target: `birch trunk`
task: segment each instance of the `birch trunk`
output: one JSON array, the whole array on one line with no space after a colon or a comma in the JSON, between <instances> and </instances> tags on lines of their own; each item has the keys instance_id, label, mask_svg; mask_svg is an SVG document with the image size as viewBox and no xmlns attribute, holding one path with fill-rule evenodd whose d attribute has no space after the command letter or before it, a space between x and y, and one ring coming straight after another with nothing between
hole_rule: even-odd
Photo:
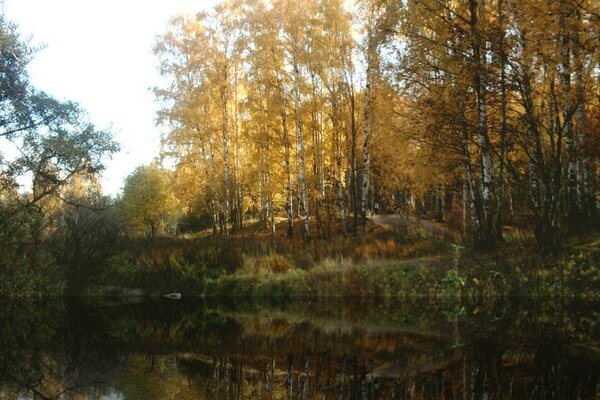
<instances>
[{"instance_id":1,"label":"birch trunk","mask_svg":"<svg viewBox=\"0 0 600 400\"><path fill-rule=\"evenodd\" d=\"M544 150L533 98L529 66L526 61L522 66L519 88L527 124L527 140L524 149L529 159L528 173L530 193L530 205L534 218L536 241L543 250L554 249L560 244L560 227L558 218L560 214L560 197L562 169L561 155L562 131L555 128L554 118L555 98L553 94L553 76L549 80L550 84L551 100L548 116L549 135L551 141L549 163L545 162ZM557 135L554 139L555 131Z\"/></svg>"},{"instance_id":2,"label":"birch trunk","mask_svg":"<svg viewBox=\"0 0 600 400\"><path fill-rule=\"evenodd\" d=\"M235 178L235 221L235 228L238 230L242 228L243 221L242 200L242 187L240 183L241 174L240 169L240 155L239 132L238 87L238 77L237 64L236 62L234 72L234 130L235 138L234 136L235 144L234 156Z\"/></svg>"},{"instance_id":3,"label":"birch trunk","mask_svg":"<svg viewBox=\"0 0 600 400\"><path fill-rule=\"evenodd\" d=\"M229 153L229 139L228 104L228 97L227 88L223 87L221 92L222 112L222 134L223 156L224 169L223 192L223 201L224 207L223 211L224 227L225 233L227 233L230 216L230 176ZM227 75L225 72L225 79L227 79Z\"/></svg>"},{"instance_id":4,"label":"birch trunk","mask_svg":"<svg viewBox=\"0 0 600 400\"><path fill-rule=\"evenodd\" d=\"M463 145L464 159L463 159L465 174L465 186L466 184L465 192L468 201L471 218L470 217L471 225L471 229L477 241L481 235L481 226L478 214L475 194L472 168L470 147L467 127L463 126Z\"/></svg>"},{"instance_id":5,"label":"birch trunk","mask_svg":"<svg viewBox=\"0 0 600 400\"><path fill-rule=\"evenodd\" d=\"M367 51L367 69L365 91L365 95L363 140L363 168L362 173L361 206L361 229L364 234L366 227L368 200L369 183L370 161L369 146L371 130L371 107L372 61L372 55L373 47L371 43L373 39L369 37L369 45ZM369 36L373 34L370 31Z\"/></svg>"},{"instance_id":6,"label":"birch trunk","mask_svg":"<svg viewBox=\"0 0 600 400\"><path fill-rule=\"evenodd\" d=\"M567 26L570 13L564 0L561 0L561 33L560 37L561 43L561 62L562 104L563 130L564 132L568 163L567 168L567 211L568 223L571 229L577 228L579 224L580 213L577 195L578 187L578 172L577 157L575 143L575 138L573 132L573 110L571 98L571 80L570 37Z\"/></svg>"},{"instance_id":7,"label":"birch trunk","mask_svg":"<svg viewBox=\"0 0 600 400\"><path fill-rule=\"evenodd\" d=\"M262 120L261 122L259 147L258 147L260 159L259 170L259 177L258 181L259 185L258 195L259 201L258 199L260 217L260 221L264 223L268 228L268 212L267 189L267 161L268 153L266 137L266 125L264 104L261 101ZM261 98L264 98L264 94L261 90L260 94Z\"/></svg>"},{"instance_id":8,"label":"birch trunk","mask_svg":"<svg viewBox=\"0 0 600 400\"><path fill-rule=\"evenodd\" d=\"M220 206L216 190L211 190L212 198L212 202L213 220L214 224L213 229L213 234L216 234L216 227L218 226L221 233L223 233L223 229L222 222L219 216L219 212ZM210 186L211 182L214 184L218 182L218 176L213 141L210 136L208 141L209 147L209 152L210 162L212 174L213 179L209 183Z\"/></svg>"},{"instance_id":9,"label":"birch trunk","mask_svg":"<svg viewBox=\"0 0 600 400\"><path fill-rule=\"evenodd\" d=\"M287 181L286 186L287 203L286 207L287 217L287 233L288 237L293 237L293 197L292 182L290 158L290 144L289 135L287 127L287 117L284 104L283 106L281 117L284 145L284 159L286 178Z\"/></svg>"},{"instance_id":10,"label":"birch trunk","mask_svg":"<svg viewBox=\"0 0 600 400\"><path fill-rule=\"evenodd\" d=\"M343 182L342 152L341 133L340 133L337 113L338 111L337 101L335 99L336 94L335 90L331 93L332 101L331 121L332 123L333 137L335 148L335 153L336 173L337 177L336 181L337 197L337 202L343 237L347 236L347 221L345 211Z\"/></svg>"},{"instance_id":11,"label":"birch trunk","mask_svg":"<svg viewBox=\"0 0 600 400\"><path fill-rule=\"evenodd\" d=\"M307 192L306 170L305 161L305 152L303 132L303 126L300 114L300 71L298 66L294 61L294 97L295 113L297 136L298 171L298 177L297 177L300 189L299 197L302 204L302 212L304 233L305 237L310 238L311 236L309 221L309 212Z\"/></svg>"},{"instance_id":12,"label":"birch trunk","mask_svg":"<svg viewBox=\"0 0 600 400\"><path fill-rule=\"evenodd\" d=\"M207 200L211 214L212 226L212 233L214 237L217 233L217 227L218 223L216 209L215 210L214 194L212 189L211 182L215 182L216 176L213 175L212 180L210 175L210 171L216 172L212 167L212 149L209 156L206 149L205 140L201 140L200 146L202 161L206 164L204 169L204 177L206 182L207 188L206 192ZM200 128L196 127L197 132L200 134Z\"/></svg>"},{"instance_id":13,"label":"birch trunk","mask_svg":"<svg viewBox=\"0 0 600 400\"><path fill-rule=\"evenodd\" d=\"M275 226L273 204L273 195L271 187L270 147L270 137L267 122L267 104L265 92L261 89L260 95L263 100L261 103L262 119L261 128L262 132L261 139L261 157L262 161L261 165L262 175L262 190L260 194L265 208L263 221L273 234L275 233Z\"/></svg>"},{"instance_id":14,"label":"birch trunk","mask_svg":"<svg viewBox=\"0 0 600 400\"><path fill-rule=\"evenodd\" d=\"M504 38L505 34L503 6L503 0L498 0L498 21L500 33L499 44L500 72L501 119L500 136L500 161L498 179L497 213L496 228L496 233L498 241L503 241L502 229L503 225L505 192L505 170L507 146L507 99L506 68L507 60L505 48L505 42Z\"/></svg>"},{"instance_id":15,"label":"birch trunk","mask_svg":"<svg viewBox=\"0 0 600 400\"><path fill-rule=\"evenodd\" d=\"M483 10L483 0L470 0L471 26L474 67L473 77L475 90L477 95L478 120L477 135L477 142L479 150L481 173L480 185L482 202L482 243L479 244L488 247L493 246L495 238L492 204L493 166L492 162L490 144L487 129L487 116L486 91L484 78L485 76L485 55L481 54L482 47L481 38L481 34L479 30L479 16Z\"/></svg>"},{"instance_id":16,"label":"birch trunk","mask_svg":"<svg viewBox=\"0 0 600 400\"><path fill-rule=\"evenodd\" d=\"M273 194L271 188L271 175L270 160L269 156L270 152L270 142L269 133L265 125L265 144L264 148L265 152L265 168L264 172L265 178L265 184L267 208L267 216L266 216L270 223L270 227L271 233L275 233L276 229L274 212L273 207Z\"/></svg>"},{"instance_id":17,"label":"birch trunk","mask_svg":"<svg viewBox=\"0 0 600 400\"><path fill-rule=\"evenodd\" d=\"M467 203L469 202L468 181L468 177L466 173L466 167L463 179L462 192L462 234L464 239L467 235L468 219L467 217L468 211Z\"/></svg>"},{"instance_id":18,"label":"birch trunk","mask_svg":"<svg viewBox=\"0 0 600 400\"><path fill-rule=\"evenodd\" d=\"M596 204L593 181L593 170L588 147L588 140L585 128L585 107L586 103L584 81L584 71L579 31L575 29L572 40L574 64L576 75L576 106L575 113L576 133L579 145L581 175L580 196L581 206L583 215L586 221L592 224L596 222L597 215Z\"/></svg>"},{"instance_id":19,"label":"birch trunk","mask_svg":"<svg viewBox=\"0 0 600 400\"><path fill-rule=\"evenodd\" d=\"M540 214L542 209L542 203L541 198L542 198L540 185L540 181L538 169L538 164L535 159L539 159L539 155L536 155L535 158L530 159L529 166L529 181L531 201L532 201L534 210L534 215ZM529 143L535 143L537 139L535 131L531 125L528 129Z\"/></svg>"},{"instance_id":20,"label":"birch trunk","mask_svg":"<svg viewBox=\"0 0 600 400\"><path fill-rule=\"evenodd\" d=\"M349 173L349 178L347 186L348 204L348 212L352 208L353 216L353 234L357 235L358 219L358 187L356 155L357 134L356 117L356 103L354 83L354 69L350 58L342 56L342 63L344 66L344 86L349 103L350 132L346 132L346 143L349 145L347 150L349 155L348 163Z\"/></svg>"},{"instance_id":21,"label":"birch trunk","mask_svg":"<svg viewBox=\"0 0 600 400\"><path fill-rule=\"evenodd\" d=\"M445 187L444 183L439 183L436 192L436 209L437 207L436 217L439 221L440 222L444 222L445 220L445 211L446 207L445 198Z\"/></svg>"},{"instance_id":22,"label":"birch trunk","mask_svg":"<svg viewBox=\"0 0 600 400\"><path fill-rule=\"evenodd\" d=\"M312 71L311 76L312 93L313 103L311 109L312 144L313 152L313 166L314 188L317 195L315 199L315 211L314 211L317 228L317 232L320 237L324 234L324 230L322 220L322 212L324 204L324 193L323 189L324 185L323 173L322 156L321 128L319 111L315 105L318 94L318 86L316 78L316 73Z\"/></svg>"},{"instance_id":23,"label":"birch trunk","mask_svg":"<svg viewBox=\"0 0 600 400\"><path fill-rule=\"evenodd\" d=\"M356 236L358 223L358 189L357 174L356 151L357 134L356 121L356 112L355 101L354 86L351 79L351 93L350 97L351 117L351 139L350 143L351 149L350 153L351 155L351 178L352 192L353 214L353 232Z\"/></svg>"}]
</instances>

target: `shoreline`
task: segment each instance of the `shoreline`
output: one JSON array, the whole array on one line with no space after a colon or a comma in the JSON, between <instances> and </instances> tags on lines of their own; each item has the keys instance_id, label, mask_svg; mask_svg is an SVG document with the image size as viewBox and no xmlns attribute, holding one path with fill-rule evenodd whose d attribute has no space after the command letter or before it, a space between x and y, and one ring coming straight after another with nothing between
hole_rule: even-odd
<instances>
[{"instance_id":1,"label":"shoreline","mask_svg":"<svg viewBox=\"0 0 600 400\"><path fill-rule=\"evenodd\" d=\"M352 263L327 261L305 270L298 268L283 272L251 273L240 271L213 277L205 277L194 286L181 290L174 285L168 289L152 287L97 285L90 286L82 293L82 297L160 297L170 293L180 293L183 297L224 298L269 298L276 299L313 298L362 298L410 300L425 299L521 297L530 298L579 298L589 300L600 299L600 247L594 244L568 250L556 256L546 257L516 252L509 256L501 253L484 254L467 251L461 254L427 256L404 259L372 259Z\"/></svg>"}]
</instances>

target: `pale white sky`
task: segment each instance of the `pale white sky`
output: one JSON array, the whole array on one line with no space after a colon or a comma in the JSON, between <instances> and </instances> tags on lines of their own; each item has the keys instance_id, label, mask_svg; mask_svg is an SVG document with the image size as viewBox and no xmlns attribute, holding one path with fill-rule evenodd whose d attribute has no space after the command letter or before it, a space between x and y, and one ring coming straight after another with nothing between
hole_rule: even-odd
<instances>
[{"instance_id":1,"label":"pale white sky","mask_svg":"<svg viewBox=\"0 0 600 400\"><path fill-rule=\"evenodd\" d=\"M104 173L103 185L105 193L115 194L121 189L123 180L136 166L149 163L158 154L160 143L160 130L154 124L156 105L150 88L161 82L156 69L157 62L151 51L156 35L164 32L170 16L182 12L191 14L214 6L215 0L3 0L5 17L19 26L19 32L25 37L31 37L31 45L46 45L45 49L38 53L28 67L32 84L59 99L77 101L88 111L91 121L100 128L112 127L116 140L121 143L121 152L107 162L107 169Z\"/></svg>"}]
</instances>

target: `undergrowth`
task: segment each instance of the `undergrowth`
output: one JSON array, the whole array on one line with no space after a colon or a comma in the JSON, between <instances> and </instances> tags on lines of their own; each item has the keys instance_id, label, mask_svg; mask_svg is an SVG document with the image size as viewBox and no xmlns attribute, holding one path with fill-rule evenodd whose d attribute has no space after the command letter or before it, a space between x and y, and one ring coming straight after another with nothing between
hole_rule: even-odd
<instances>
[{"instance_id":1,"label":"undergrowth","mask_svg":"<svg viewBox=\"0 0 600 400\"><path fill-rule=\"evenodd\" d=\"M532 241L509 241L493 253L478 253L443 238L407 239L388 231L373 229L363 237L306 240L281 236L251 235L225 238L215 237L133 239L123 252L112 259L96 286L110 285L140 288L152 295L176 292L188 295L286 298L335 296L354 297L411 298L427 297L444 298L510 296L546 297L551 296L597 298L600 286L600 241L591 241L571 248L558 255L544 256L537 254Z\"/></svg>"}]
</instances>

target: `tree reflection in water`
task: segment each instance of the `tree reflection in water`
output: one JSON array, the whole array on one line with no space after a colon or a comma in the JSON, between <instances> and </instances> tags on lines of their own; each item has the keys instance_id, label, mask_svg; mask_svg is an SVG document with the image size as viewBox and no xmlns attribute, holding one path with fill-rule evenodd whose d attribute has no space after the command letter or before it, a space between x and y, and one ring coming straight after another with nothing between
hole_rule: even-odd
<instances>
[{"instance_id":1,"label":"tree reflection in water","mask_svg":"<svg viewBox=\"0 0 600 400\"><path fill-rule=\"evenodd\" d=\"M526 304L515 302L488 304L408 304L365 302L299 302L282 305L247 305L194 302L149 301L138 304L86 304L76 299L64 302L18 303L3 301L0 313L0 399L26 398L37 399L400 399L600 399L600 364L598 308L595 304L578 305Z\"/></svg>"}]
</instances>

